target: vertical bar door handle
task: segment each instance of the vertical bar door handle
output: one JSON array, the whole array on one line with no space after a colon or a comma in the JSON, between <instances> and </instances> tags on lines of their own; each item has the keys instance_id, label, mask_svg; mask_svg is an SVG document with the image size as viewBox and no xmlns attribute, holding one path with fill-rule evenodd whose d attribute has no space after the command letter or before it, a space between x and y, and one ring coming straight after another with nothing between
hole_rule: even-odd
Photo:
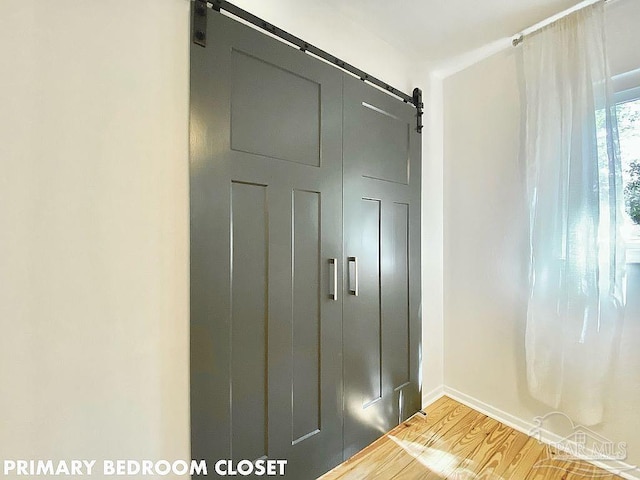
<instances>
[{"instance_id":1,"label":"vertical bar door handle","mask_svg":"<svg viewBox=\"0 0 640 480\"><path fill-rule=\"evenodd\" d=\"M329 297L330 299L336 301L338 300L337 285L338 281L337 260L336 258L329 258L330 272L330 276Z\"/></svg>"},{"instance_id":2,"label":"vertical bar door handle","mask_svg":"<svg viewBox=\"0 0 640 480\"><path fill-rule=\"evenodd\" d=\"M347 258L348 264L348 283L349 281L348 289L348 293L355 296L358 296L358 270L357 257L353 256Z\"/></svg>"}]
</instances>

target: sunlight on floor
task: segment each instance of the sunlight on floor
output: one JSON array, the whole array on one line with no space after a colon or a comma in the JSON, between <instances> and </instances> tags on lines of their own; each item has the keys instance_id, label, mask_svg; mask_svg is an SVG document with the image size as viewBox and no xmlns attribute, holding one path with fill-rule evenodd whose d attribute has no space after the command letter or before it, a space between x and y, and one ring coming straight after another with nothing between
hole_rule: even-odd
<instances>
[{"instance_id":1,"label":"sunlight on floor","mask_svg":"<svg viewBox=\"0 0 640 480\"><path fill-rule=\"evenodd\" d=\"M558 451L477 412L470 408L447 397L428 407L425 417L412 417L328 474L325 480L372 480L376 479L417 480L467 480L556 479L571 478L597 479L613 478L610 473L591 464L563 457Z\"/></svg>"},{"instance_id":2,"label":"sunlight on floor","mask_svg":"<svg viewBox=\"0 0 640 480\"><path fill-rule=\"evenodd\" d=\"M389 438L406 452L431 471L439 475L445 476L449 476L453 475L459 464L461 459L443 450L419 443L400 439L389 434ZM438 439L433 443L441 443L446 447L442 441ZM468 478L466 477L457 477L457 474L455 478Z\"/></svg>"}]
</instances>

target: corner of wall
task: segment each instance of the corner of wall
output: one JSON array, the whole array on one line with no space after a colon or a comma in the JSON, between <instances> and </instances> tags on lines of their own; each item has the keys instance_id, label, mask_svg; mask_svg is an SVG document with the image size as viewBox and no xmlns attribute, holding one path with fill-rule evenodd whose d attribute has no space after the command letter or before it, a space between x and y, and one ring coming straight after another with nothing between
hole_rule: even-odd
<instances>
[{"instance_id":1,"label":"corner of wall","mask_svg":"<svg viewBox=\"0 0 640 480\"><path fill-rule=\"evenodd\" d=\"M436 398L444 383L444 323L443 254L444 250L443 239L443 198L443 177L442 80L429 74L425 74L425 87L424 91L425 103L425 127L423 136L422 205L422 294L423 338L423 392L427 392L423 397L423 405Z\"/></svg>"}]
</instances>

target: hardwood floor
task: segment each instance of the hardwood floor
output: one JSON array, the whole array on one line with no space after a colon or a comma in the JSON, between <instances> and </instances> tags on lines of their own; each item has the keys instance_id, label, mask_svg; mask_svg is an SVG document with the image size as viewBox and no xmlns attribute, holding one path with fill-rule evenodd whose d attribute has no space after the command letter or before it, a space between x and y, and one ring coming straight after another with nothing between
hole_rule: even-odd
<instances>
[{"instance_id":1,"label":"hardwood floor","mask_svg":"<svg viewBox=\"0 0 640 480\"><path fill-rule=\"evenodd\" d=\"M610 480L620 478L585 462L577 461L562 461L553 459L554 452L547 446L534 439L447 397L442 397L426 409L427 416L418 413L338 467L323 476L321 480L392 479L439 479L462 480L471 479L498 480L502 479L531 480L561 479L565 480L588 479Z\"/></svg>"}]
</instances>

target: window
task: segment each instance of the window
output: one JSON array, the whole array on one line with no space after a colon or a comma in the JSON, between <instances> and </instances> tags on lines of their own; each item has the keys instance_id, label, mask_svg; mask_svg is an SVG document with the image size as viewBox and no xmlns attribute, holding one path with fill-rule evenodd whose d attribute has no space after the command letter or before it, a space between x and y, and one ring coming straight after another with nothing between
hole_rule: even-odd
<instances>
[{"instance_id":1,"label":"window","mask_svg":"<svg viewBox=\"0 0 640 480\"><path fill-rule=\"evenodd\" d=\"M640 86L616 93L616 111L619 139L620 153L622 168L624 216L622 230L627 252L626 263L640 263ZM597 110L596 119L598 131L598 148L601 165L600 174L600 185L601 191L606 197L608 188L607 146L604 110ZM600 212L606 215L606 208Z\"/></svg>"},{"instance_id":2,"label":"window","mask_svg":"<svg viewBox=\"0 0 640 480\"><path fill-rule=\"evenodd\" d=\"M623 174L625 218L623 233L627 247L627 262L640 263L640 92L636 91L637 97L629 99L629 95L618 102L616 107L620 145L620 150Z\"/></svg>"}]
</instances>

